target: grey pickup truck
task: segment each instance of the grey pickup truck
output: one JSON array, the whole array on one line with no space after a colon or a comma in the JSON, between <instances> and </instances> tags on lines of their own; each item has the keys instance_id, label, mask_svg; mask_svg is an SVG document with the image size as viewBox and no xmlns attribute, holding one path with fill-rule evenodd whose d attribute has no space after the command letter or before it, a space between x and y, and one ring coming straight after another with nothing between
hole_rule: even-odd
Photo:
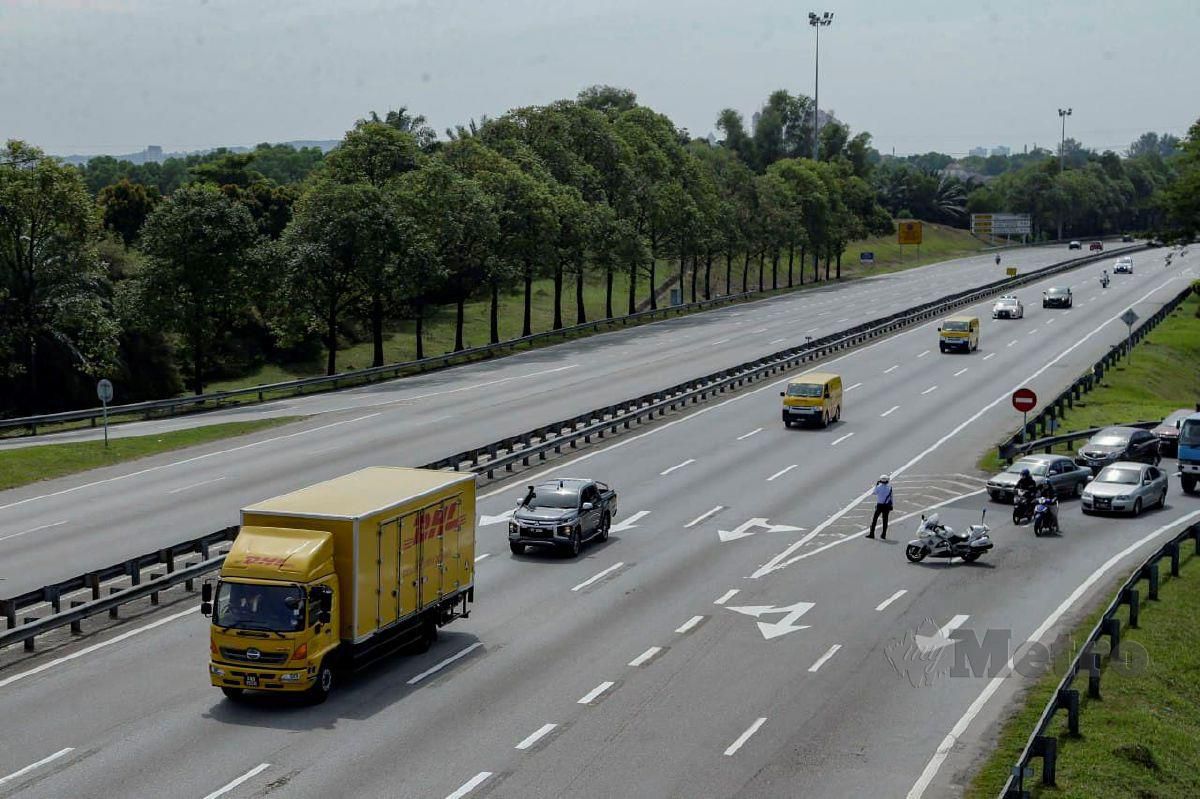
<instances>
[{"instance_id":1,"label":"grey pickup truck","mask_svg":"<svg viewBox=\"0 0 1200 799\"><path fill-rule=\"evenodd\" d=\"M509 524L509 541L511 552L522 555L527 547L542 547L568 551L573 556L578 556L585 542L595 539L607 540L612 521L617 512L617 492L606 484L590 479L565 478L546 481L528 488L526 495L520 500Z\"/></svg>"}]
</instances>

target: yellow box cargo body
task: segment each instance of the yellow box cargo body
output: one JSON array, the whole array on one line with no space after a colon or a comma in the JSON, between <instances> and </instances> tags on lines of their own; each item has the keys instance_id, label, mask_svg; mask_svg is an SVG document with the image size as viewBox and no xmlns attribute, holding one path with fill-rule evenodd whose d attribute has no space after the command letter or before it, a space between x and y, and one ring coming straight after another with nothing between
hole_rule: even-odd
<instances>
[{"instance_id":1,"label":"yellow box cargo body","mask_svg":"<svg viewBox=\"0 0 1200 799\"><path fill-rule=\"evenodd\" d=\"M468 613L473 597L475 538L475 475L395 467L372 467L243 508L241 529L222 567L214 604L207 588L205 612L213 612L210 679L234 699L245 689L310 692L316 700L325 697L338 671L407 644L428 646L440 626Z\"/></svg>"},{"instance_id":2,"label":"yellow box cargo body","mask_svg":"<svg viewBox=\"0 0 1200 799\"><path fill-rule=\"evenodd\" d=\"M795 378L789 381L785 390L779 393L783 397L782 418L786 427L791 427L793 423L813 422L823 427L840 419L843 397L842 381L840 376L834 373L812 372Z\"/></svg>"}]
</instances>

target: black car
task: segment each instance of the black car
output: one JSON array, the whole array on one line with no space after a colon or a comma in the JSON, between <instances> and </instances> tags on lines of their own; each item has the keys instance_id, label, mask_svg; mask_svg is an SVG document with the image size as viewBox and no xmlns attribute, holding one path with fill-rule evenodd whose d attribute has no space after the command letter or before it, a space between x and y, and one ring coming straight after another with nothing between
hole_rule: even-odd
<instances>
[{"instance_id":1,"label":"black car","mask_svg":"<svg viewBox=\"0 0 1200 799\"><path fill-rule=\"evenodd\" d=\"M519 502L510 522L508 535L511 551L515 554L522 554L528 546L567 550L574 557L580 553L584 543L593 539L607 540L612 521L617 511L617 492L606 484L590 479L565 478L548 481L529 487L526 494Z\"/></svg>"},{"instance_id":2,"label":"black car","mask_svg":"<svg viewBox=\"0 0 1200 799\"><path fill-rule=\"evenodd\" d=\"M1156 465L1159 459L1158 440L1150 431L1131 427L1115 426L1102 429L1078 450L1075 460L1078 465L1087 467L1096 473L1109 464L1120 461L1135 461Z\"/></svg>"},{"instance_id":3,"label":"black car","mask_svg":"<svg viewBox=\"0 0 1200 799\"><path fill-rule=\"evenodd\" d=\"M1134 240L1133 236L1129 234L1125 234L1121 236L1121 241L1126 243L1135 241Z\"/></svg>"},{"instance_id":4,"label":"black car","mask_svg":"<svg viewBox=\"0 0 1200 799\"><path fill-rule=\"evenodd\" d=\"M1181 421L1196 412L1189 409L1180 409L1167 416L1160 425L1152 429L1151 433L1156 436L1159 446L1159 455L1166 457L1174 457L1177 453Z\"/></svg>"},{"instance_id":5,"label":"black car","mask_svg":"<svg viewBox=\"0 0 1200 799\"><path fill-rule=\"evenodd\" d=\"M1055 307L1070 308L1073 306L1073 297L1070 287L1052 287L1043 292L1042 303L1043 308Z\"/></svg>"}]
</instances>

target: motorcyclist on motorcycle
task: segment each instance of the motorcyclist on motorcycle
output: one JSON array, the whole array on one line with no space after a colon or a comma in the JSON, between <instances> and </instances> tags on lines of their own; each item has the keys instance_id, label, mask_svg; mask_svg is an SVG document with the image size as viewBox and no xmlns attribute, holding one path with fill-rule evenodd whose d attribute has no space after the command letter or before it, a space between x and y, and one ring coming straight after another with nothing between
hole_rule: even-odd
<instances>
[{"instance_id":1,"label":"motorcyclist on motorcycle","mask_svg":"<svg viewBox=\"0 0 1200 799\"><path fill-rule=\"evenodd\" d=\"M1024 491L1035 492L1038 486L1037 481L1033 478L1031 472L1028 468L1023 468L1015 487L1018 492Z\"/></svg>"},{"instance_id":2,"label":"motorcyclist on motorcycle","mask_svg":"<svg viewBox=\"0 0 1200 799\"><path fill-rule=\"evenodd\" d=\"M1058 523L1058 517L1057 492L1049 482L1045 482L1038 488L1037 495L1038 500L1046 505L1047 511L1050 515L1055 529L1057 529Z\"/></svg>"}]
</instances>

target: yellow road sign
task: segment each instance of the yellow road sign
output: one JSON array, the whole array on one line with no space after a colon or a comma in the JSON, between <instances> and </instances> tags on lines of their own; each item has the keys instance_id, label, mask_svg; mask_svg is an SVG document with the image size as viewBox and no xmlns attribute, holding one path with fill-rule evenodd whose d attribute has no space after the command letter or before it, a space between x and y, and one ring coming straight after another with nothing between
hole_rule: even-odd
<instances>
[{"instance_id":1,"label":"yellow road sign","mask_svg":"<svg viewBox=\"0 0 1200 799\"><path fill-rule=\"evenodd\" d=\"M909 244L914 244L918 245L922 243L922 223L918 221L905 221L898 224L898 244L902 245Z\"/></svg>"}]
</instances>

